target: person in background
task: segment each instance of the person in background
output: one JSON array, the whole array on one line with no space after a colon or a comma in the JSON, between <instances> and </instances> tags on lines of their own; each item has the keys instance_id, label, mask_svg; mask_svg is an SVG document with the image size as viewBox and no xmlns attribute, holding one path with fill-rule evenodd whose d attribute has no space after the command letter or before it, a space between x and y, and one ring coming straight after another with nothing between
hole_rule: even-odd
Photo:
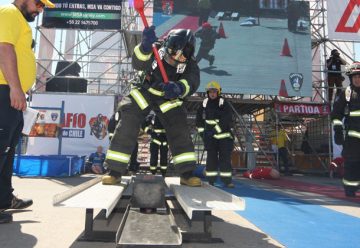
<instances>
[{"instance_id":1,"label":"person in background","mask_svg":"<svg viewBox=\"0 0 360 248\"><path fill-rule=\"evenodd\" d=\"M165 130L158 117L154 114L149 113L151 114L146 118L144 131L151 135L150 152L150 171L154 176L158 169L158 164L159 150L160 152L160 171L163 177L165 177L167 169L168 163L168 145Z\"/></svg>"},{"instance_id":2,"label":"person in background","mask_svg":"<svg viewBox=\"0 0 360 248\"><path fill-rule=\"evenodd\" d=\"M55 7L55 5L48 0L16 0L11 4L0 6L0 117L0 217L0 223L8 223L12 221L12 216L4 211L10 209L23 209L33 205L32 199L19 199L13 193L12 181L13 165L16 147L23 128L23 112L27 107L25 94L32 86L35 81L36 71L36 65L35 56L32 47L32 31L28 22L32 22L43 11L45 7Z\"/></svg>"},{"instance_id":3,"label":"person in background","mask_svg":"<svg viewBox=\"0 0 360 248\"><path fill-rule=\"evenodd\" d=\"M87 161L87 165L89 166L91 172L92 172L95 174L103 174L105 170L105 169L103 166L103 165L105 158L105 153L103 153L103 148L102 146L98 146L97 149L97 151L93 153L91 153Z\"/></svg>"},{"instance_id":4,"label":"person in background","mask_svg":"<svg viewBox=\"0 0 360 248\"><path fill-rule=\"evenodd\" d=\"M308 130L306 130L304 134L301 146L301 150L305 153L303 154L310 154L312 153L312 149L309 143L309 137Z\"/></svg>"},{"instance_id":5,"label":"person in background","mask_svg":"<svg viewBox=\"0 0 360 248\"><path fill-rule=\"evenodd\" d=\"M213 185L219 173L222 182L224 183L225 187L234 188L232 181L231 153L233 149L234 139L231 130L233 122L232 119L232 110L229 104L221 95L221 87L219 83L211 80L206 87L207 97L203 100L202 104L197 111L196 118L196 126L198 131L203 137L204 145L207 152L206 169L206 176L210 184Z\"/></svg>"},{"instance_id":6,"label":"person in background","mask_svg":"<svg viewBox=\"0 0 360 248\"><path fill-rule=\"evenodd\" d=\"M356 193L360 186L360 62L355 62L346 69L346 73L349 77L350 81L350 85L343 90L335 100L331 114L331 118L334 132L334 140L337 145L343 145L342 156L345 160L344 165L344 171L343 184L346 197L356 197Z\"/></svg>"},{"instance_id":7,"label":"person in background","mask_svg":"<svg viewBox=\"0 0 360 248\"><path fill-rule=\"evenodd\" d=\"M201 41L200 46L198 52L196 56L196 60L198 63L202 60L200 59L205 59L209 61L209 65L212 66L214 62L215 58L215 56L208 53L214 48L217 39L220 39L221 37L212 27L210 23L206 22L205 21L197 32L196 30L195 37L199 37Z\"/></svg>"},{"instance_id":8,"label":"person in background","mask_svg":"<svg viewBox=\"0 0 360 248\"><path fill-rule=\"evenodd\" d=\"M347 64L345 60L340 57L340 52L339 54L338 50L335 49L331 51L331 54L329 59L327 59L328 79L328 101L331 102L332 100L333 95L334 87L336 87L336 95L340 94L343 84L342 84L345 78L342 76L341 71L341 65L345 65Z\"/></svg>"},{"instance_id":9,"label":"person in background","mask_svg":"<svg viewBox=\"0 0 360 248\"><path fill-rule=\"evenodd\" d=\"M289 156L288 151L286 146L288 138L288 137L285 130L281 128L281 125L278 125L278 133L277 133L275 128L271 133L271 140L272 148L276 156L277 156L278 153L279 161L279 165L280 171L283 171L285 175L291 175L289 168L290 167Z\"/></svg>"}]
</instances>

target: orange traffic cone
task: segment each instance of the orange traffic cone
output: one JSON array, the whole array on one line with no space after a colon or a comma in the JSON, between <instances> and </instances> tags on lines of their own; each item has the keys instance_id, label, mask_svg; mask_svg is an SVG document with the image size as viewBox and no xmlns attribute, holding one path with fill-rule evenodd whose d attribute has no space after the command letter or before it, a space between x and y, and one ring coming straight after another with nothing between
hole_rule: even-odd
<instances>
[{"instance_id":1,"label":"orange traffic cone","mask_svg":"<svg viewBox=\"0 0 360 248\"><path fill-rule=\"evenodd\" d=\"M288 97L288 94L285 83L285 80L281 80L281 84L278 95L282 97Z\"/></svg>"},{"instance_id":2,"label":"orange traffic cone","mask_svg":"<svg viewBox=\"0 0 360 248\"><path fill-rule=\"evenodd\" d=\"M284 43L282 49L281 56L285 56L292 57L288 43L287 38L285 38Z\"/></svg>"},{"instance_id":3,"label":"orange traffic cone","mask_svg":"<svg viewBox=\"0 0 360 248\"><path fill-rule=\"evenodd\" d=\"M218 33L221 39L222 38L227 38L225 34L224 29L222 22L220 22L220 24L219 28Z\"/></svg>"}]
</instances>

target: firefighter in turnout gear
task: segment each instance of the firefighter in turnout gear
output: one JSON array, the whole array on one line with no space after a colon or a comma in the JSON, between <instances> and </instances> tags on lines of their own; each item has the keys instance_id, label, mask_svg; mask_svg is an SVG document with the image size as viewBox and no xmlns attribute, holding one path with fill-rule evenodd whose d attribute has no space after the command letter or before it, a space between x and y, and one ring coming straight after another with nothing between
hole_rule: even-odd
<instances>
[{"instance_id":1,"label":"firefighter in turnout gear","mask_svg":"<svg viewBox=\"0 0 360 248\"><path fill-rule=\"evenodd\" d=\"M216 40L221 38L221 37L212 27L209 22L204 22L206 23L203 23L201 28L197 31L196 30L195 37L196 37L200 38L201 42L196 57L196 61L199 63L203 58L209 61L209 65L212 66L214 62L216 56L209 54L211 50L215 47Z\"/></svg>"},{"instance_id":2,"label":"firefighter in turnout gear","mask_svg":"<svg viewBox=\"0 0 360 248\"><path fill-rule=\"evenodd\" d=\"M229 104L221 95L221 88L218 82L212 81L206 85L207 98L205 98L197 112L196 119L196 125L198 132L203 138L205 149L207 151L206 172L206 176L210 184L213 185L218 175L219 174L222 181L226 187L233 188L234 184L232 182L231 153L233 149L233 136L231 132L232 122L232 111Z\"/></svg>"},{"instance_id":3,"label":"firefighter in turnout gear","mask_svg":"<svg viewBox=\"0 0 360 248\"><path fill-rule=\"evenodd\" d=\"M345 160L343 183L345 191L345 195L349 197L355 197L360 185L360 109L360 62L355 62L346 69L346 73L349 77L350 81L350 85L345 88L335 100L331 116L332 124L333 122L335 144L343 145L342 155Z\"/></svg>"},{"instance_id":4,"label":"firefighter in turnout gear","mask_svg":"<svg viewBox=\"0 0 360 248\"><path fill-rule=\"evenodd\" d=\"M183 99L192 94L197 90L200 82L200 71L193 55L195 48L195 38L192 32L187 29L177 29L171 30L162 42L157 42L157 38L155 34L155 26L144 29L141 43L135 47L132 57L132 62L134 69L145 72L145 76L144 80L131 90L129 95L120 104L120 108L122 119L117 127L106 157L105 164L109 170L109 174L102 177L102 184L115 184L119 182L129 162L132 150L135 145L139 130L143 121L152 109L159 118L165 129L170 149L172 153L175 169L180 176L180 183L184 185L193 186L201 186L201 179L191 174L196 167L196 156L194 150L194 146L191 139L189 127L185 124L187 121L187 116L185 108L183 105ZM168 84L164 82L156 60L152 52L152 46L153 42L159 50L159 54L161 58L169 80Z\"/></svg>"},{"instance_id":5,"label":"firefighter in turnout gear","mask_svg":"<svg viewBox=\"0 0 360 248\"><path fill-rule=\"evenodd\" d=\"M158 164L159 150L160 152L160 170L163 177L165 177L167 169L168 161L168 146L166 134L165 130L158 117L154 114L150 114L147 118L145 123L146 127L143 130L151 135L150 150L150 171L154 176L158 169Z\"/></svg>"}]
</instances>

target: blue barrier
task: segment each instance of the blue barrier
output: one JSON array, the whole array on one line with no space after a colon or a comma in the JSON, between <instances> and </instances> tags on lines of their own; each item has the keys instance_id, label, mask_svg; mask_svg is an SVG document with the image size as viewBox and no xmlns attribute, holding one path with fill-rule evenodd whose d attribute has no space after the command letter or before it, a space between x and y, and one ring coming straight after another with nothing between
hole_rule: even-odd
<instances>
[{"instance_id":1,"label":"blue barrier","mask_svg":"<svg viewBox=\"0 0 360 248\"><path fill-rule=\"evenodd\" d=\"M85 156L80 157L75 155L48 155L38 156L22 155L20 156L16 156L14 161L13 168L13 174L18 176L25 177L65 177L72 176L80 174L84 172L85 160Z\"/></svg>"}]
</instances>

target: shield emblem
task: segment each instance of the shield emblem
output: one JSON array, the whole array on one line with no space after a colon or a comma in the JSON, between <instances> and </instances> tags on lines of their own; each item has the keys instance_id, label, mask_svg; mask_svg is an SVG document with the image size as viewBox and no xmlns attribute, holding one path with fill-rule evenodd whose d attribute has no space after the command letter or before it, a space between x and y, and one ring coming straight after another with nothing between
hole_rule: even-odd
<instances>
[{"instance_id":1,"label":"shield emblem","mask_svg":"<svg viewBox=\"0 0 360 248\"><path fill-rule=\"evenodd\" d=\"M291 84L294 91L300 91L301 88L303 83L303 75L300 73L292 73L289 75L289 79Z\"/></svg>"},{"instance_id":2,"label":"shield emblem","mask_svg":"<svg viewBox=\"0 0 360 248\"><path fill-rule=\"evenodd\" d=\"M51 117L52 121L56 121L58 117L58 113L51 113Z\"/></svg>"}]
</instances>

